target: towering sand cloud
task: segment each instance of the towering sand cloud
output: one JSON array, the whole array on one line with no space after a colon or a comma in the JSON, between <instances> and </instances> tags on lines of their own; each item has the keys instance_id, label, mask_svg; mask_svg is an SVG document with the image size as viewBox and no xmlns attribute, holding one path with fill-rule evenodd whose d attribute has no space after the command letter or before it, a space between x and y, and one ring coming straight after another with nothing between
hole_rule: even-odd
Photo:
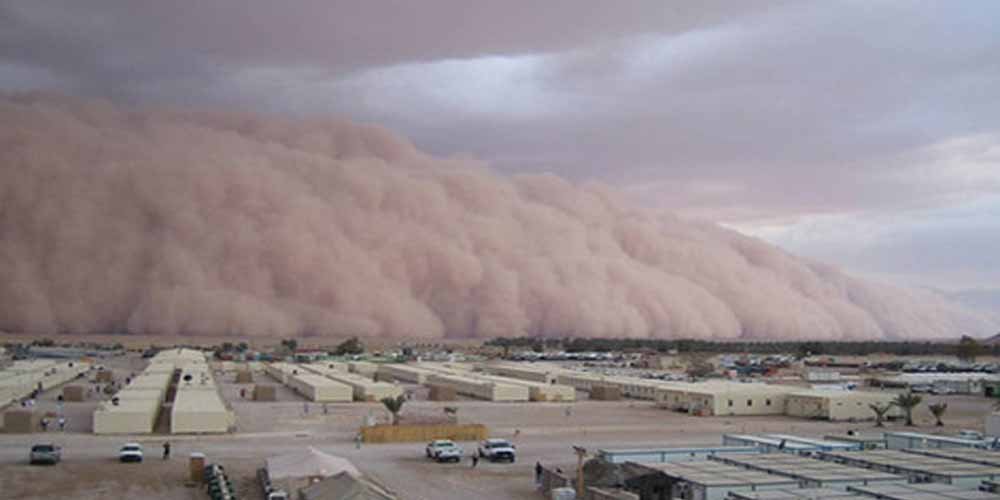
<instances>
[{"instance_id":1,"label":"towering sand cloud","mask_svg":"<svg viewBox=\"0 0 1000 500\"><path fill-rule=\"evenodd\" d=\"M552 176L499 177L471 160L433 158L383 129L333 121L293 121L244 114L124 109L105 103L35 95L0 97L0 330L48 333L117 332L180 334L420 336L429 338L546 335L787 339L792 338L861 339L932 338L992 332L995 325L932 294L866 283L823 265L798 259L762 242L707 223L693 223L636 209L602 186L576 186Z\"/></svg>"}]
</instances>

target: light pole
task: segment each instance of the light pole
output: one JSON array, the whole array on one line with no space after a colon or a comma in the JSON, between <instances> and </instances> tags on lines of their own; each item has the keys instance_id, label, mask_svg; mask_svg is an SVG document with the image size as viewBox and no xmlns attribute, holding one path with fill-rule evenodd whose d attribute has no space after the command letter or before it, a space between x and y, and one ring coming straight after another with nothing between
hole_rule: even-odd
<instances>
[{"instance_id":1,"label":"light pole","mask_svg":"<svg viewBox=\"0 0 1000 500\"><path fill-rule=\"evenodd\" d=\"M577 446L573 446L574 451L577 455L578 459L577 476L577 498L580 499L584 498L584 480L583 467L587 452L586 448Z\"/></svg>"}]
</instances>

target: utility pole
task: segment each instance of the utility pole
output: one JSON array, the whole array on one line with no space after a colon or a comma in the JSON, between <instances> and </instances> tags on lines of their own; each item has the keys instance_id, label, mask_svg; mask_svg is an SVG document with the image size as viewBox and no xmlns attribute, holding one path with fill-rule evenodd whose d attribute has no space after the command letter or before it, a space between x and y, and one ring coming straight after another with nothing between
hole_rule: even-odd
<instances>
[{"instance_id":1,"label":"utility pole","mask_svg":"<svg viewBox=\"0 0 1000 500\"><path fill-rule=\"evenodd\" d=\"M574 451L577 455L578 459L577 476L577 492L576 497L581 500L585 497L584 487L584 474L583 467L587 452L586 448L577 446L573 446Z\"/></svg>"}]
</instances>

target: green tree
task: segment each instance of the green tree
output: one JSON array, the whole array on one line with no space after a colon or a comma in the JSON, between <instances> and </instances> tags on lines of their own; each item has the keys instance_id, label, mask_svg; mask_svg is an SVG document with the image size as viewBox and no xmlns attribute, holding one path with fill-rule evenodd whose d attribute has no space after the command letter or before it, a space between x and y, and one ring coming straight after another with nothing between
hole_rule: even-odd
<instances>
[{"instance_id":1,"label":"green tree","mask_svg":"<svg viewBox=\"0 0 1000 500\"><path fill-rule=\"evenodd\" d=\"M912 393L901 393L894 399L893 404L901 408L904 412L907 426L913 426L912 410L922 402L922 397Z\"/></svg>"},{"instance_id":2,"label":"green tree","mask_svg":"<svg viewBox=\"0 0 1000 500\"><path fill-rule=\"evenodd\" d=\"M365 347L361 341L356 337L351 337L351 338L339 344L336 348L334 353L337 355L357 355L365 353Z\"/></svg>"},{"instance_id":3,"label":"green tree","mask_svg":"<svg viewBox=\"0 0 1000 500\"><path fill-rule=\"evenodd\" d=\"M983 350L983 346L975 339L964 334L961 338L957 347L957 356L961 361L974 362L978 356L982 354Z\"/></svg>"},{"instance_id":4,"label":"green tree","mask_svg":"<svg viewBox=\"0 0 1000 500\"><path fill-rule=\"evenodd\" d=\"M406 400L405 395L401 395L395 398L387 397L382 399L381 401L386 408L392 415L392 425L398 425L399 421L399 415Z\"/></svg>"},{"instance_id":5,"label":"green tree","mask_svg":"<svg viewBox=\"0 0 1000 500\"><path fill-rule=\"evenodd\" d=\"M936 420L936 426L943 426L942 418L946 411L948 407L947 403L941 402L937 402L939 403L930 404L929 409L935 418Z\"/></svg>"},{"instance_id":6,"label":"green tree","mask_svg":"<svg viewBox=\"0 0 1000 500\"><path fill-rule=\"evenodd\" d=\"M875 414L876 423L875 424L876 427L882 427L885 425L883 423L885 415L894 406L893 403L888 403L881 405L873 403L868 405Z\"/></svg>"}]
</instances>

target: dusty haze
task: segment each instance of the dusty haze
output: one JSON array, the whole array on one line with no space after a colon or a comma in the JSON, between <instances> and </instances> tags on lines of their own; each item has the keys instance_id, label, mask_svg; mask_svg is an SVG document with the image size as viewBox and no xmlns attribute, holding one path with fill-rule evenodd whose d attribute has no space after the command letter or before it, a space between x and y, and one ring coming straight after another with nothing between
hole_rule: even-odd
<instances>
[{"instance_id":1,"label":"dusty haze","mask_svg":"<svg viewBox=\"0 0 1000 500\"><path fill-rule=\"evenodd\" d=\"M245 114L118 108L112 104L38 95L0 97L0 329L19 332L70 333L128 332L167 335L347 335L443 338L546 335L789 339L794 338L858 339L939 338L991 333L996 325L931 293L866 283L821 264L798 259L760 241L708 223L693 223L635 208L601 185L577 185L546 175L500 177L473 160L433 158L384 129L335 121L296 121Z\"/></svg>"}]
</instances>

